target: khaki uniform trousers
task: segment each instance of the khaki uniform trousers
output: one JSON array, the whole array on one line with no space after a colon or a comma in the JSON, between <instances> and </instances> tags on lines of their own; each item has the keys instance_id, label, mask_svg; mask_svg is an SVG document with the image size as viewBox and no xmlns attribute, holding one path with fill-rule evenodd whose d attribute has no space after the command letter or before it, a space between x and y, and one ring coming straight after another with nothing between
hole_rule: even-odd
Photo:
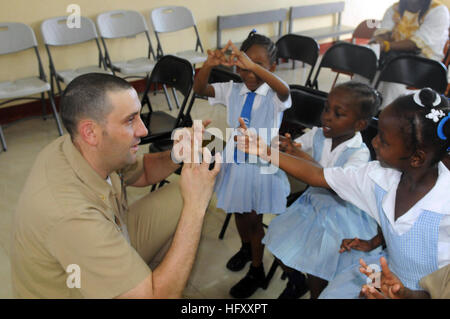
<instances>
[{"instance_id":1,"label":"khaki uniform trousers","mask_svg":"<svg viewBox=\"0 0 450 319\"><path fill-rule=\"evenodd\" d=\"M171 182L138 200L129 207L127 225L129 237L132 245L147 264L153 269L161 262L170 246L180 217L183 204L178 182Z\"/></svg>"}]
</instances>

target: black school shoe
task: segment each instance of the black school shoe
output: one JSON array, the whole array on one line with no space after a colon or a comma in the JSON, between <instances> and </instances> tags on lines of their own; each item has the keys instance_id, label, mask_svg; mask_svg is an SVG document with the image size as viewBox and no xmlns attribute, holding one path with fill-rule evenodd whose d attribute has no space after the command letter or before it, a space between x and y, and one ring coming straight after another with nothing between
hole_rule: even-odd
<instances>
[{"instance_id":1,"label":"black school shoe","mask_svg":"<svg viewBox=\"0 0 450 319\"><path fill-rule=\"evenodd\" d=\"M250 244L243 244L239 251L233 256L230 259L227 263L226 266L229 270L234 271L238 271L242 270L245 266L247 262L251 261L252 257L251 256L251 248Z\"/></svg>"},{"instance_id":2,"label":"black school shoe","mask_svg":"<svg viewBox=\"0 0 450 319\"><path fill-rule=\"evenodd\" d=\"M253 267L251 264L249 270L245 277L242 279L235 285L231 288L229 293L232 297L241 299L250 297L258 288L263 288L265 281L265 275L262 263L259 267Z\"/></svg>"},{"instance_id":3,"label":"black school shoe","mask_svg":"<svg viewBox=\"0 0 450 319\"><path fill-rule=\"evenodd\" d=\"M290 271L292 272L287 272L288 280L286 287L277 299L297 299L303 296L309 289L306 280L306 276L302 273L298 271Z\"/></svg>"}]
</instances>

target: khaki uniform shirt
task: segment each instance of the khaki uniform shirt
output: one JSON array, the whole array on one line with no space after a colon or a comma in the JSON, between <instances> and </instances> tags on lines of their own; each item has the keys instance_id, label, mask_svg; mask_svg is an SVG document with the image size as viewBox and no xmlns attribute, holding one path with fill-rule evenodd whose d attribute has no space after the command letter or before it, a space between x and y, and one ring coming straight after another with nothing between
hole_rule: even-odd
<instances>
[{"instance_id":1,"label":"khaki uniform shirt","mask_svg":"<svg viewBox=\"0 0 450 319\"><path fill-rule=\"evenodd\" d=\"M139 158L136 164L110 175L111 185L97 174L74 146L69 136L65 135L59 138L46 147L38 156L22 192L13 221L11 256L13 294L18 298L112 298L130 290L138 285L150 274L151 270L130 244L125 226L127 207L124 184L133 184L143 173L143 157Z\"/></svg>"},{"instance_id":2,"label":"khaki uniform shirt","mask_svg":"<svg viewBox=\"0 0 450 319\"><path fill-rule=\"evenodd\" d=\"M420 284L430 295L432 299L450 299L450 264L445 266L421 279Z\"/></svg>"}]
</instances>

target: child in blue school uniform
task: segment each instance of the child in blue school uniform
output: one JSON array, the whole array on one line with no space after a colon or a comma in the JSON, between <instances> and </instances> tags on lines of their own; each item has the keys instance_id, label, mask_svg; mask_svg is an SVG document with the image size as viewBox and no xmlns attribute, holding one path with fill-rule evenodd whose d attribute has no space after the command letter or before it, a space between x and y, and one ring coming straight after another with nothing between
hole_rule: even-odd
<instances>
[{"instance_id":1,"label":"child in blue school uniform","mask_svg":"<svg viewBox=\"0 0 450 319\"><path fill-rule=\"evenodd\" d=\"M361 238L373 238L377 233L377 225L375 220L353 205L339 198L335 193L323 188L310 187L286 210L288 211L272 220L263 242L271 252L281 263L288 278L287 286L280 296L281 299L289 299L298 298L310 289L312 298L316 299L329 280L333 278L339 268L353 264L366 254L353 250L340 258L339 249L342 240L353 236ZM322 128L315 127L297 139L294 145L289 137L281 140L280 149L294 156L305 157L323 167L359 168L370 160L370 153L363 141L360 131L365 129L381 103L381 98L378 93L368 85L355 82L347 82L337 86L330 92L321 117ZM307 283L305 276L300 272L307 273ZM312 157L305 153L312 151Z\"/></svg>"},{"instance_id":2,"label":"child in blue school uniform","mask_svg":"<svg viewBox=\"0 0 450 319\"><path fill-rule=\"evenodd\" d=\"M239 128L238 117L243 117L249 127L256 129L266 129L267 133L263 138L268 142L277 135L282 119L283 111L291 106L291 102L289 86L273 74L276 66L276 45L268 38L252 31L239 50L230 41L223 50L208 51L208 58L199 72L194 83L194 91L198 94L209 97L210 104L224 104L227 108L227 121L230 128ZM289 182L284 172L270 165L256 165L248 160L244 153L237 150L232 136L226 146L223 165L217 179L215 188L218 200L217 206L229 213L234 213L236 224L242 243L240 250L227 262L227 268L233 271L238 271L244 268L247 262L251 261L250 269L244 278L231 288L230 295L236 298L246 298L252 295L259 287L263 287L265 276L262 260L264 247L261 242L264 235L262 219L264 213L281 214L286 210L286 199L290 190ZM221 65L235 66L244 83L219 83L207 84L211 68ZM230 47L233 53L228 59L225 54Z\"/></svg>"},{"instance_id":3,"label":"child in blue school uniform","mask_svg":"<svg viewBox=\"0 0 450 319\"><path fill-rule=\"evenodd\" d=\"M307 160L286 155L273 149L270 157L266 155L262 156L299 179L315 186L332 189L343 199L352 203L373 217L381 227L386 246L385 255L390 268L407 288L420 291L419 283L420 279L450 263L450 199L447 192L450 187L450 172L442 161L450 150L450 121L448 100L431 89L422 89L413 94L399 97L380 113L378 125L378 135L371 141L378 159L359 168L322 168ZM367 265L379 264L379 255L360 261L362 269L359 264L351 265L337 274L320 296L320 298L358 298L362 286L367 284ZM241 124L247 140L238 142L238 148L260 154L267 146L252 133L245 130L245 125L241 120ZM248 147L248 142L252 143L252 148ZM253 149L258 142L257 150Z\"/></svg>"}]
</instances>

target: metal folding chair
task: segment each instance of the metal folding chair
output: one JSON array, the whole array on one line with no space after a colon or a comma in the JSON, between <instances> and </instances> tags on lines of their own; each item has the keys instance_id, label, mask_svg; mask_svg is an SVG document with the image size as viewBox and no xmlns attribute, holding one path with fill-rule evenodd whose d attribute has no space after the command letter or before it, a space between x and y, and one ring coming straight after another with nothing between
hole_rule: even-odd
<instances>
[{"instance_id":1,"label":"metal folding chair","mask_svg":"<svg viewBox=\"0 0 450 319\"><path fill-rule=\"evenodd\" d=\"M0 99L5 101L1 102L0 105L4 105L13 101L22 100L41 100L44 113L46 108L45 93L47 92L59 134L63 136L63 132L58 113L55 105L53 96L50 85L46 79L38 49L35 35L32 29L25 23L0 23L0 55L12 54L21 51L32 49L34 50L38 63L38 69L39 75L26 78L16 79L18 80L0 82ZM1 137L3 148L6 151L6 143L4 139L3 133L1 133ZM40 98L32 96L40 93Z\"/></svg>"},{"instance_id":2,"label":"metal folding chair","mask_svg":"<svg viewBox=\"0 0 450 319\"><path fill-rule=\"evenodd\" d=\"M69 28L67 22L68 17L64 16L47 19L41 25L41 30L45 45L48 54L50 71L50 81L53 93L55 82L58 89L58 93L61 95L62 91L60 83L67 85L75 78L83 74L95 72L112 74L107 68L100 46L96 29L93 21L85 17L80 17L80 27L74 28ZM50 47L54 47L71 46L89 41L95 41L98 51L98 65L85 66L80 68L61 70L57 70L54 63L54 60L51 54Z\"/></svg>"},{"instance_id":3,"label":"metal folding chair","mask_svg":"<svg viewBox=\"0 0 450 319\"><path fill-rule=\"evenodd\" d=\"M180 6L167 6L158 8L152 10L150 14L150 19L152 22L154 31L157 41L157 55L159 59L164 54L161 42L160 34L165 33L170 33L193 28L196 35L195 50L191 50L176 52L174 55L185 59L189 61L193 64L202 63L207 59L207 55L204 52L200 39L197 27L192 13L188 8Z\"/></svg>"},{"instance_id":4,"label":"metal folding chair","mask_svg":"<svg viewBox=\"0 0 450 319\"><path fill-rule=\"evenodd\" d=\"M169 139L173 130L181 125L185 119L190 115L184 112L191 92L194 80L194 73L193 68L190 62L182 58L170 55L166 55L161 58L155 66L147 82L146 88L143 95L147 97L147 93L152 85L166 85L180 92L184 98L176 118L165 112L161 111L153 111L151 105L150 100L146 101L149 107L149 112L142 115L143 120L147 127L149 132L147 136L141 139L141 144L153 143L155 146L159 142L163 143Z\"/></svg>"},{"instance_id":5,"label":"metal folding chair","mask_svg":"<svg viewBox=\"0 0 450 319\"><path fill-rule=\"evenodd\" d=\"M282 37L276 42L277 50L277 59L283 58L286 59L292 59L292 68L294 69L296 60L309 64L311 68L305 82L305 86L312 86L311 79L312 74L319 56L319 45L315 39L306 36L291 34L287 34Z\"/></svg>"},{"instance_id":6,"label":"metal folding chair","mask_svg":"<svg viewBox=\"0 0 450 319\"><path fill-rule=\"evenodd\" d=\"M313 80L313 87L318 89L318 83L317 79L322 68L329 68L341 73L348 73L361 75L366 78L372 83L374 79L377 70L378 62L376 55L370 48L346 42L338 42L328 49L323 56ZM334 87L336 80L335 80L332 87Z\"/></svg>"},{"instance_id":7,"label":"metal folding chair","mask_svg":"<svg viewBox=\"0 0 450 319\"><path fill-rule=\"evenodd\" d=\"M102 13L97 16L97 25L98 29L104 49L106 63L115 76L118 71L125 79L132 78L147 78L155 65L155 56L151 42L146 21L142 15L138 11L116 10ZM128 60L113 61L109 50L106 44L106 40L132 38L141 34L144 34L148 43L148 48L146 56L141 57ZM145 95L142 100L142 104L149 100ZM169 106L171 108L170 100L168 100ZM166 98L169 98L165 90Z\"/></svg>"},{"instance_id":8,"label":"metal folding chair","mask_svg":"<svg viewBox=\"0 0 450 319\"><path fill-rule=\"evenodd\" d=\"M444 64L441 62L429 59L424 57L412 55L401 55L389 61L381 71L374 88L378 88L380 82L390 82L404 84L410 87L419 89L429 87L440 93L445 93L447 86L447 70Z\"/></svg>"}]
</instances>

